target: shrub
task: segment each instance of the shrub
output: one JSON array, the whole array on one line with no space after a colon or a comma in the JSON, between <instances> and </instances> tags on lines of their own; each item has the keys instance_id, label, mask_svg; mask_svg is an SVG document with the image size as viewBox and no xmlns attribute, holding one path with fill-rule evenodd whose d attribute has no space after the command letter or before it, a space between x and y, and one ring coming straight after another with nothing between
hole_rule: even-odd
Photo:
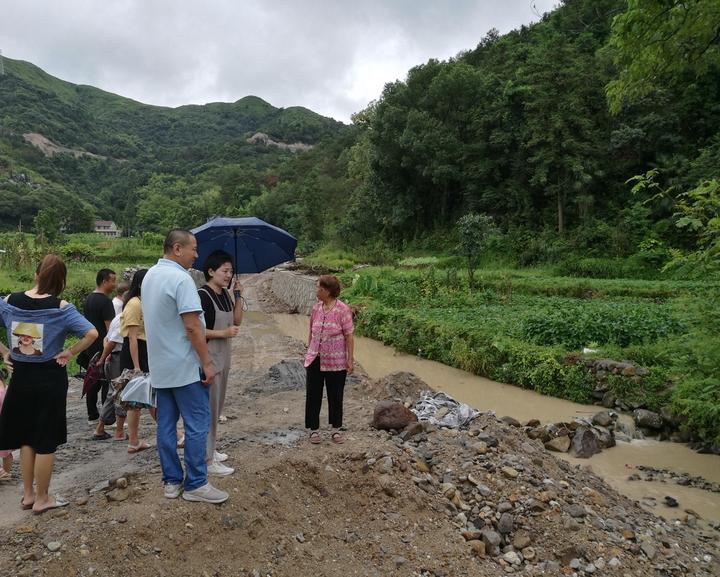
<instances>
[{"instance_id":1,"label":"shrub","mask_svg":"<svg viewBox=\"0 0 720 577\"><path fill-rule=\"evenodd\" d=\"M686 419L685 428L720 446L720 381L717 377L690 378L678 384L672 394L672 408Z\"/></svg>"},{"instance_id":2,"label":"shrub","mask_svg":"<svg viewBox=\"0 0 720 577\"><path fill-rule=\"evenodd\" d=\"M61 246L59 250L61 255L66 261L83 262L95 260L98 254L95 248L87 244L74 241L72 241Z\"/></svg>"},{"instance_id":3,"label":"shrub","mask_svg":"<svg viewBox=\"0 0 720 577\"><path fill-rule=\"evenodd\" d=\"M679 331L683 326L674 319L671 312L655 304L635 302L626 303L610 302L593 302L591 307L589 304L574 306L565 302L563 307L549 310L544 310L523 320L522 334L528 341L542 345L552 345L561 344L571 349L578 349L593 341L602 345L613 344L623 347L633 344L655 341L659 338L668 336Z\"/></svg>"}]
</instances>

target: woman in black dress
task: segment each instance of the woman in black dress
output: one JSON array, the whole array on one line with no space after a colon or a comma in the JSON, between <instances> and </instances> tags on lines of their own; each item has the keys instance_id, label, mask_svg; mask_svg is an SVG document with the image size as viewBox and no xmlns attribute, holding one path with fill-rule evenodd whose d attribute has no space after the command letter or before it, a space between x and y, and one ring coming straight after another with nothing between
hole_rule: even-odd
<instances>
[{"instance_id":1,"label":"woman in black dress","mask_svg":"<svg viewBox=\"0 0 720 577\"><path fill-rule=\"evenodd\" d=\"M67 441L66 414L66 401L68 384L66 365L69 360L92 344L98 336L97 331L77 310L74 306L59 298L66 284L66 266L56 255L47 255L40 265L35 286L28 291L13 293L0 303L0 322L7 328L9 348L0 343L0 351L7 366L13 370L0 416L0 448L11 450L20 448L23 485L22 508L40 514L50 509L67 505L66 500L48 495L56 449ZM32 354L19 341L30 331L34 339ZM68 348L64 348L66 336L70 333L80 336L80 340Z\"/></svg>"}]
</instances>

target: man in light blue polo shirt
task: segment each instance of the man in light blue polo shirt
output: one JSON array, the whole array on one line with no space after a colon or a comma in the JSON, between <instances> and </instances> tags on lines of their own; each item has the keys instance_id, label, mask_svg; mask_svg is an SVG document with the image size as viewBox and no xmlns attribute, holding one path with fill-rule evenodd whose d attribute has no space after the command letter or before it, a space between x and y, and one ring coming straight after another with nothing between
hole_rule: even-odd
<instances>
[{"instance_id":1,"label":"man in light blue polo shirt","mask_svg":"<svg viewBox=\"0 0 720 577\"><path fill-rule=\"evenodd\" d=\"M201 304L195 284L187 270L197 258L197 244L194 235L187 230L175 229L169 232L164 242L164 256L147 273L142 284L142 305L147 342L150 377L157 394L157 443L163 476L165 498L177 498L182 493L184 500L214 503L221 503L228 499L228 494L212 486L207 480L207 467L205 455L210 416L209 405L209 387L217 373L207 349ZM185 474L183 491L183 471L177 451L177 424L180 414L183 418L185 431Z\"/></svg>"}]
</instances>

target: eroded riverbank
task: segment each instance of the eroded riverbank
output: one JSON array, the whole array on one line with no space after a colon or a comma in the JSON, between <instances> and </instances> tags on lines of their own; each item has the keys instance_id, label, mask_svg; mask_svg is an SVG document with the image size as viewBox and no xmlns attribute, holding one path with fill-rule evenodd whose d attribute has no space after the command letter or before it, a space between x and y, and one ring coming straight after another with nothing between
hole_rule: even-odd
<instances>
[{"instance_id":1,"label":"eroded riverbank","mask_svg":"<svg viewBox=\"0 0 720 577\"><path fill-rule=\"evenodd\" d=\"M720 456L699 454L682 444L656 441L647 438L630 443L618 442L617 446L587 459L577 459L561 453L556 454L572 463L588 467L601 476L614 488L623 494L642 503L644 507L668 519L678 519L686 516L685 509L692 509L713 522L720 522L720 494L670 483L656 481L628 480L638 465L662 468L701 477L713 482L720 482ZM436 362L399 352L377 341L356 336L356 358L371 378L378 379L395 371L408 371L414 373L434 389L444 391L461 401L483 411L493 410L499 416L509 415L521 421L537 419L544 423L571 420L575 417L590 417L600 409L596 406L580 404L543 395L511 385L500 383ZM273 315L283 333L303 341L307 338L308 318L303 315L278 313ZM676 509L664 505L664 496L673 496L681 504Z\"/></svg>"}]
</instances>

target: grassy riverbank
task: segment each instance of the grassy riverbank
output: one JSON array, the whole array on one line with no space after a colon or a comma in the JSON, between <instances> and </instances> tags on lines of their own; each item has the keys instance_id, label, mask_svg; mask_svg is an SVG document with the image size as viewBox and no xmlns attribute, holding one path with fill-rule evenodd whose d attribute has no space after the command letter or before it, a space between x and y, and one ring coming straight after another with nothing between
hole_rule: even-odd
<instances>
[{"instance_id":1,"label":"grassy riverbank","mask_svg":"<svg viewBox=\"0 0 720 577\"><path fill-rule=\"evenodd\" d=\"M669 409L683 420L683 429L695 438L720 443L720 383L716 374L720 363L720 341L716 328L720 319L720 283L618 279L590 279L544 275L532 270L479 271L477 288L469 291L466 273L455 268L438 269L432 266L407 270L399 268L368 268L342 275L349 288L343 295L348 301L361 306L357 326L359 332L402 350L488 377L579 402L591 402L599 398L599 389L609 391L623 408ZM628 374L609 374L599 377L589 371L585 362L601 358L628 361L637 367ZM598 352L582 353L584 347Z\"/></svg>"}]
</instances>

